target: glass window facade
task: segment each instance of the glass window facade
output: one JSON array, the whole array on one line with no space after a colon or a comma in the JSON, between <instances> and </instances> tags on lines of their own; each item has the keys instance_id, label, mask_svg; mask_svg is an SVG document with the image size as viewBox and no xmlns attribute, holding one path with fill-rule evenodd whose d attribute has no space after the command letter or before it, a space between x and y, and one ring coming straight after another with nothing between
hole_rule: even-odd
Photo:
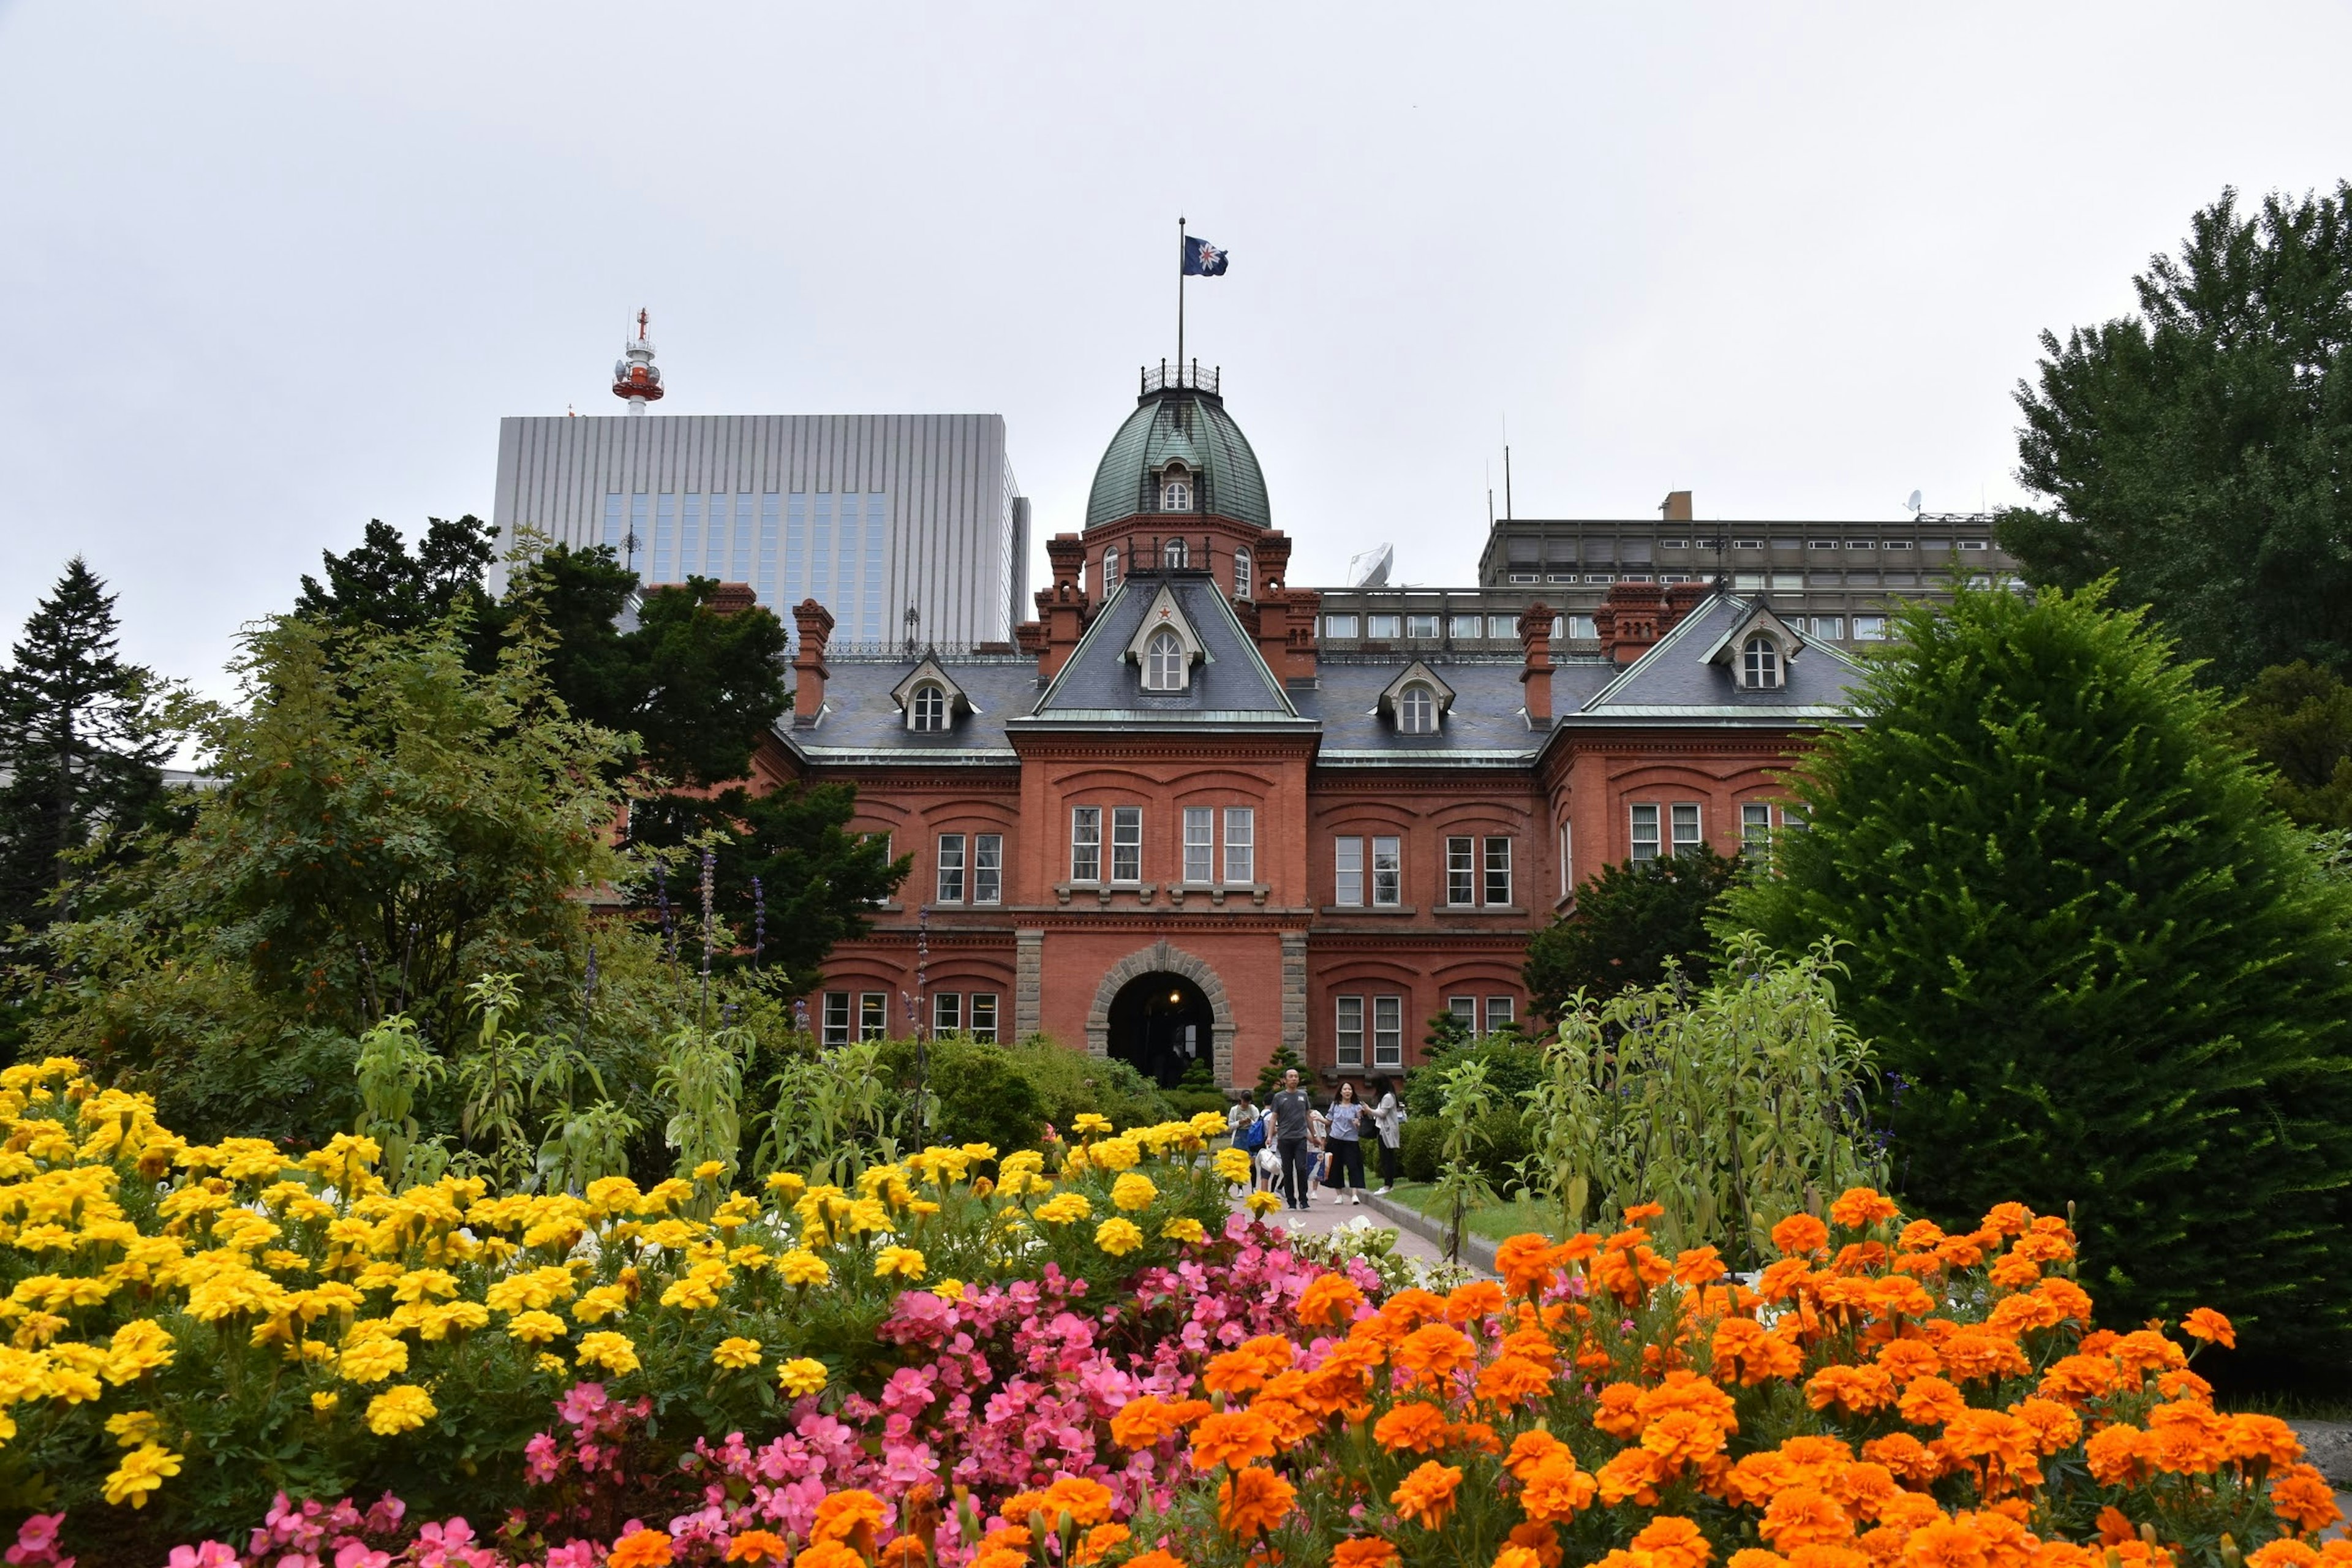
<instances>
[{"instance_id":1,"label":"glass window facade","mask_svg":"<svg viewBox=\"0 0 2352 1568\"><path fill-rule=\"evenodd\" d=\"M937 901L943 903L961 903L964 894L966 837L961 834L942 834L938 840Z\"/></svg>"},{"instance_id":2,"label":"glass window facade","mask_svg":"<svg viewBox=\"0 0 2352 1568\"><path fill-rule=\"evenodd\" d=\"M1102 808L1098 806L1076 806L1072 813L1071 858L1070 880L1075 883L1098 883L1101 878Z\"/></svg>"},{"instance_id":3,"label":"glass window facade","mask_svg":"<svg viewBox=\"0 0 2352 1568\"><path fill-rule=\"evenodd\" d=\"M1140 806L1113 806L1112 811L1112 854L1111 879L1114 882L1133 883L1141 881L1142 826Z\"/></svg>"},{"instance_id":4,"label":"glass window facade","mask_svg":"<svg viewBox=\"0 0 2352 1568\"><path fill-rule=\"evenodd\" d=\"M1339 837L1335 839L1335 905L1345 908L1360 907L1364 901L1364 840L1359 837Z\"/></svg>"},{"instance_id":5,"label":"glass window facade","mask_svg":"<svg viewBox=\"0 0 2352 1568\"><path fill-rule=\"evenodd\" d=\"M1484 842L1484 903L1492 906L1508 906L1512 900L1512 840L1506 837L1488 837Z\"/></svg>"},{"instance_id":6,"label":"glass window facade","mask_svg":"<svg viewBox=\"0 0 2352 1568\"><path fill-rule=\"evenodd\" d=\"M1402 1065L1402 1025L1403 997L1392 995L1373 997L1374 1028L1374 1068L1401 1068Z\"/></svg>"},{"instance_id":7,"label":"glass window facade","mask_svg":"<svg viewBox=\"0 0 2352 1568\"><path fill-rule=\"evenodd\" d=\"M1247 887L1255 883L1254 842L1255 813L1252 807L1228 807L1224 814L1224 856L1223 882L1229 886Z\"/></svg>"},{"instance_id":8,"label":"glass window facade","mask_svg":"<svg viewBox=\"0 0 2352 1568\"><path fill-rule=\"evenodd\" d=\"M1341 1068L1361 1068L1364 1063L1364 998L1360 995L1341 995L1335 997L1335 1064Z\"/></svg>"},{"instance_id":9,"label":"glass window facade","mask_svg":"<svg viewBox=\"0 0 2352 1568\"><path fill-rule=\"evenodd\" d=\"M1395 907L1401 905L1402 858L1400 837L1381 837L1372 838L1372 902L1375 907Z\"/></svg>"},{"instance_id":10,"label":"glass window facade","mask_svg":"<svg viewBox=\"0 0 2352 1568\"><path fill-rule=\"evenodd\" d=\"M999 1038L999 994L992 993L972 993L970 997L969 1033L973 1039L986 1043L997 1043Z\"/></svg>"},{"instance_id":11,"label":"glass window facade","mask_svg":"<svg viewBox=\"0 0 2352 1568\"><path fill-rule=\"evenodd\" d=\"M979 834L974 837L972 902L976 905L993 905L1001 903L1003 842L1002 834Z\"/></svg>"},{"instance_id":12,"label":"glass window facade","mask_svg":"<svg viewBox=\"0 0 2352 1568\"><path fill-rule=\"evenodd\" d=\"M1186 807L1183 811L1183 879L1187 884L1206 885L1212 879L1213 860L1213 811L1207 807Z\"/></svg>"}]
</instances>

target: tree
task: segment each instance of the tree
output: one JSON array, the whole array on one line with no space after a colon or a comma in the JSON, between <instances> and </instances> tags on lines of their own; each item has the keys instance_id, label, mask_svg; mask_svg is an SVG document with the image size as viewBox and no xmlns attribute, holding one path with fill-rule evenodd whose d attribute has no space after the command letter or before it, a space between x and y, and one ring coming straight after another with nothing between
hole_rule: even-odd
<instances>
[{"instance_id":1,"label":"tree","mask_svg":"<svg viewBox=\"0 0 2352 1568\"><path fill-rule=\"evenodd\" d=\"M102 832L135 832L163 797L162 768L169 754L152 672L119 658L114 597L78 555L28 619L0 684L0 930L17 923L38 928L56 913L40 904L68 873L72 855Z\"/></svg>"},{"instance_id":2,"label":"tree","mask_svg":"<svg viewBox=\"0 0 2352 1568\"><path fill-rule=\"evenodd\" d=\"M372 626L392 631L415 630L438 622L461 603L478 606L487 599L480 584L494 554L491 525L467 514L453 521L431 517L414 553L400 531L376 519L367 524L362 544L342 555L321 552L327 584L305 574L294 614L316 622L350 628Z\"/></svg>"},{"instance_id":3,"label":"tree","mask_svg":"<svg viewBox=\"0 0 2352 1568\"><path fill-rule=\"evenodd\" d=\"M2074 1211L2085 1274L2108 1321L2123 1327L2206 1301L2239 1318L2250 1349L2340 1356L2352 1320L2341 1282L2352 1268L2352 1150L2346 1143L2352 906L2266 799L2263 779L2221 733L2219 706L2139 612L2106 609L2102 587L2079 595L1962 591L1946 615L1916 605L1900 616L1901 641L1872 667L1860 700L1866 725L1824 735L1796 784L1811 826L1776 845L1775 872L1733 892L1726 926L1748 926L1791 957L1829 936L1852 976L1839 1006L1881 1058L1898 1183L1911 1200L1945 1223L1971 1225L1995 1203L2014 1198L2044 1214Z\"/></svg>"},{"instance_id":4,"label":"tree","mask_svg":"<svg viewBox=\"0 0 2352 1568\"><path fill-rule=\"evenodd\" d=\"M716 581L695 577L646 594L639 610L639 625L624 640L641 668L642 690L629 728L640 737L646 763L656 773L687 786L715 786L745 776L758 739L790 707L782 673L788 638L775 614L756 605L724 611L716 606Z\"/></svg>"},{"instance_id":5,"label":"tree","mask_svg":"<svg viewBox=\"0 0 2352 1568\"><path fill-rule=\"evenodd\" d=\"M2299 662L2263 670L2230 716L2231 733L2278 773L2273 784L2273 799L2292 820L2313 828L2352 829L2352 687L2333 672Z\"/></svg>"},{"instance_id":6,"label":"tree","mask_svg":"<svg viewBox=\"0 0 2352 1568\"><path fill-rule=\"evenodd\" d=\"M1560 1017L1580 988L1603 999L1629 986L1648 988L1662 983L1667 959L1675 960L1691 981L1704 984L1711 969L1712 941L1706 926L1707 913L1741 874L1742 864L1702 844L1668 856L1604 867L1578 886L1574 909L1530 939L1524 973L1533 1010L1548 1017Z\"/></svg>"},{"instance_id":7,"label":"tree","mask_svg":"<svg viewBox=\"0 0 2352 1568\"><path fill-rule=\"evenodd\" d=\"M2352 184L2340 184L2333 195L2292 202L2273 195L2255 216L2241 216L2233 191L2195 216L2179 258L2159 255L2135 282L2142 314L2042 338L2038 387L2019 384L2021 480L2054 504L2004 512L1998 534L2033 582L2077 590L2111 573L2125 602L2152 604L2169 634L2232 689L2266 667L2300 659L2352 674L2352 488L2343 484L2352 427Z\"/></svg>"}]
</instances>

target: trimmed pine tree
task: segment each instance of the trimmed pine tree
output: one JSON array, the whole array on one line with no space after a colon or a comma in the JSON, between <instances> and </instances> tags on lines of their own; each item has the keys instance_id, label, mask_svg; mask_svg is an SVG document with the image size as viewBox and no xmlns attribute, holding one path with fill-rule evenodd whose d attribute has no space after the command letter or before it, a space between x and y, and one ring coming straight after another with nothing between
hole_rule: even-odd
<instances>
[{"instance_id":1,"label":"trimmed pine tree","mask_svg":"<svg viewBox=\"0 0 2352 1568\"><path fill-rule=\"evenodd\" d=\"M2352 910L2268 798L2263 778L2225 737L2219 706L2143 616L2105 607L2104 584L2076 595L1963 591L1946 613L1915 607L1865 686L1866 724L1826 736L1796 787L1811 822L1774 847L1777 874L1733 893L1729 918L1792 953L1827 932L1851 971L1841 1009L1879 1049L1897 1184L1908 1204L1948 1224L1967 1225L2006 1198L2076 1219L2084 1280L2114 1328L2210 1303L2240 1321L2248 1351L2305 1361L2352 1345L2352 1139L2345 1135L2352 1102Z\"/></svg>"}]
</instances>

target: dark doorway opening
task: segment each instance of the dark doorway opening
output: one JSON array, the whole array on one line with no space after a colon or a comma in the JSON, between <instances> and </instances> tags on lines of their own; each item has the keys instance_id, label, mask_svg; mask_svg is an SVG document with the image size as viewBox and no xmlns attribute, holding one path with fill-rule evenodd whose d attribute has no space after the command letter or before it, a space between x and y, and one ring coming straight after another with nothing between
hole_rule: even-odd
<instances>
[{"instance_id":1,"label":"dark doorway opening","mask_svg":"<svg viewBox=\"0 0 2352 1568\"><path fill-rule=\"evenodd\" d=\"M1205 994L1190 980L1171 973L1153 973L1132 981L1115 996L1108 1014L1108 1048L1110 1056L1129 1062L1162 1088L1178 1084L1195 1061L1212 1062L1213 1014Z\"/></svg>"}]
</instances>

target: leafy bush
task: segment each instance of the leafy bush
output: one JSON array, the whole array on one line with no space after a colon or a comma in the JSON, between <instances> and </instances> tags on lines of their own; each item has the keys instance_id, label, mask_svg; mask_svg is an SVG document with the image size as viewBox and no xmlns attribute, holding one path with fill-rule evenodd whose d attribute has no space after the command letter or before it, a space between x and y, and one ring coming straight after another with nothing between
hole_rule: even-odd
<instances>
[{"instance_id":1,"label":"leafy bush","mask_svg":"<svg viewBox=\"0 0 2352 1568\"><path fill-rule=\"evenodd\" d=\"M1721 856L1703 843L1648 860L1606 866L1577 886L1573 910L1537 933L1529 942L1524 974L1534 1013L1556 1019L1580 989L1602 999L1630 985L1645 988L1661 983L1669 962L1679 965L1686 979L1702 983L1709 973L1714 945L1706 926L1709 912L1743 873L1742 861Z\"/></svg>"},{"instance_id":2,"label":"leafy bush","mask_svg":"<svg viewBox=\"0 0 2352 1568\"><path fill-rule=\"evenodd\" d=\"M1410 1115L1400 1131L1399 1153L1400 1173L1404 1180L1416 1183L1433 1183L1436 1180L1443 1159L1444 1131L1433 1115L1426 1116Z\"/></svg>"},{"instance_id":3,"label":"leafy bush","mask_svg":"<svg viewBox=\"0 0 2352 1568\"><path fill-rule=\"evenodd\" d=\"M1486 1083L1497 1104L1516 1107L1541 1081L1544 1070L1542 1045L1517 1034L1486 1036L1453 1049L1430 1052L1423 1065L1406 1076L1401 1097L1412 1119L1434 1118L1442 1105L1444 1074L1455 1063L1466 1060L1482 1064Z\"/></svg>"}]
</instances>

